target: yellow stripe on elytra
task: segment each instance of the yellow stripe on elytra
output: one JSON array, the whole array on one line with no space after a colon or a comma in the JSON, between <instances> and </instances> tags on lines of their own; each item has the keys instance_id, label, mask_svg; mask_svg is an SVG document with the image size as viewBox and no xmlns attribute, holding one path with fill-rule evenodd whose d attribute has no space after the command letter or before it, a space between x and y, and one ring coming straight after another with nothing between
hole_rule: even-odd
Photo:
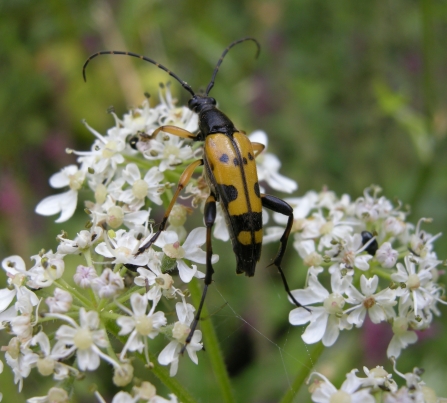
<instances>
[{"instance_id":1,"label":"yellow stripe on elytra","mask_svg":"<svg viewBox=\"0 0 447 403\"><path fill-rule=\"evenodd\" d=\"M248 245L252 244L252 239L251 232L249 231L240 231L237 237L238 242L242 244L243 245ZM263 232L261 228L260 230L254 232L255 238L255 243L260 243L262 242Z\"/></svg>"},{"instance_id":2,"label":"yellow stripe on elytra","mask_svg":"<svg viewBox=\"0 0 447 403\"><path fill-rule=\"evenodd\" d=\"M254 157L254 152L250 140L242 133L236 132L233 136L239 152L243 160L239 161L238 154L234 147L233 141L227 136L219 133L207 136L205 143L205 151L206 157L212 167L212 173L218 185L222 185L233 186L237 192L237 198L229 203L227 208L230 216L235 216L250 212L248 203L250 202L251 212L261 212L262 208L261 199L255 194L255 184L258 181L255 160L249 158L249 153ZM247 189L245 189L244 183L241 172L241 168L244 171ZM227 162L223 162L221 158L224 154ZM248 194L248 201L246 197L246 191ZM236 165L235 160L238 162Z\"/></svg>"}]
</instances>

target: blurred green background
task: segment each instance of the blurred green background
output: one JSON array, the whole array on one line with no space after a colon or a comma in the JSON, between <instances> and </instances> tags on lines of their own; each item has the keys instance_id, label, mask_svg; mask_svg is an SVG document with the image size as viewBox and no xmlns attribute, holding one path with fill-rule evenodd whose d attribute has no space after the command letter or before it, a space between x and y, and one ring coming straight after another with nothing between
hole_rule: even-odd
<instances>
[{"instance_id":1,"label":"blurred green background","mask_svg":"<svg viewBox=\"0 0 447 403\"><path fill-rule=\"evenodd\" d=\"M432 217L434 222L423 227L432 234L445 230L447 219L447 162L446 158L447 108L447 2L438 0L353 1L209 0L46 1L4 0L0 1L0 257L19 254L26 259L41 248L56 248L55 236L63 228L73 234L81 229L79 222L56 225L53 218L35 216L34 207L44 197L55 192L48 186L48 176L76 160L64 152L67 147L82 150L89 148L93 138L80 121L84 119L101 133L114 124L106 109L113 104L118 115L141 103L146 90L157 100L158 83L171 81L173 93L184 104L189 95L164 72L140 61L117 56L97 58L89 67L87 84L82 81L82 64L89 55L101 49L130 50L160 61L197 89L205 87L220 53L231 41L246 36L256 36L263 48L257 61L253 44L248 43L234 48L222 65L212 94L238 127L249 132L261 128L269 134L269 150L282 158L282 173L298 181L300 194L326 186L339 194L348 193L355 200L369 184L379 184L388 198L396 197L412 206L410 221L416 222L420 217ZM232 267L217 266L215 281L207 302L227 357L240 402L274 402L286 391L288 384L308 354L300 338L303 330L286 325L290 306L276 277L261 269L253 280L234 276ZM352 368L378 364L390 367L382 351L391 336L378 332L374 341L362 330L342 334L336 345L322 356L321 364L335 382ZM417 365L426 368L426 382L440 394L447 397L447 350L445 344L447 309L441 308L443 315L416 345L405 350L399 362L400 371L407 372ZM204 353L200 355L198 368L184 359L180 364L179 379L205 402L218 393ZM23 395L18 396L8 367L0 377L0 388L6 401L22 402L30 396L44 395L51 382L36 375L25 386ZM289 251L285 265L293 289L303 283L304 269L300 271L295 252ZM115 391L105 379L89 379L80 383L79 389L87 390L94 381L104 396ZM435 242L439 258L446 259L447 236ZM264 263L276 252L274 248L266 248ZM228 253L228 245L217 243L217 252ZM305 390L296 401L310 401ZM80 401L94 401L91 394L86 393ZM251 323L257 330L250 327L238 315ZM229 305L219 311L225 300Z\"/></svg>"}]
</instances>

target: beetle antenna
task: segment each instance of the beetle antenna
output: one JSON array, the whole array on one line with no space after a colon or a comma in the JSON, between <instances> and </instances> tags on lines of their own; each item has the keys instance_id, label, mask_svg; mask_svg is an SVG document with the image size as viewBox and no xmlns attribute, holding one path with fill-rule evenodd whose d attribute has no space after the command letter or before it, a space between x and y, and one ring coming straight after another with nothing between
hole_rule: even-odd
<instances>
[{"instance_id":1,"label":"beetle antenna","mask_svg":"<svg viewBox=\"0 0 447 403\"><path fill-rule=\"evenodd\" d=\"M195 94L190 85L185 81L181 79L174 73L161 64L150 58L135 53L122 51L100 51L90 56L85 62L83 68L83 77L86 82L86 68L90 61L94 58L101 55L121 55L135 57L155 65L159 68L163 70L178 81L182 86L185 90L186 89L193 97Z\"/></svg>"},{"instance_id":2,"label":"beetle antenna","mask_svg":"<svg viewBox=\"0 0 447 403\"><path fill-rule=\"evenodd\" d=\"M240 43L250 40L254 42L255 42L256 46L257 46L257 50L255 58L258 58L260 51L260 45L258 41L254 38L252 37L246 37L241 39L240 39L233 42L224 50L221 56L216 65L210 82L206 90L206 96L208 96L209 92L210 92L214 85L216 75L223 60L226 55L231 48Z\"/></svg>"}]
</instances>

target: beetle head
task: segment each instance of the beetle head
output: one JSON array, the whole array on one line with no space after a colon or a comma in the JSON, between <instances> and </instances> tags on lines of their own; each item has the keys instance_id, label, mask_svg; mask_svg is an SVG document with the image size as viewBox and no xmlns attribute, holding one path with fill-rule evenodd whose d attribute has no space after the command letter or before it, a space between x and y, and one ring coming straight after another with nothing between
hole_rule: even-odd
<instances>
[{"instance_id":1,"label":"beetle head","mask_svg":"<svg viewBox=\"0 0 447 403\"><path fill-rule=\"evenodd\" d=\"M204 110L210 108L215 107L216 103L215 99L211 97L200 95L194 95L188 102L188 107L194 112L199 114Z\"/></svg>"}]
</instances>

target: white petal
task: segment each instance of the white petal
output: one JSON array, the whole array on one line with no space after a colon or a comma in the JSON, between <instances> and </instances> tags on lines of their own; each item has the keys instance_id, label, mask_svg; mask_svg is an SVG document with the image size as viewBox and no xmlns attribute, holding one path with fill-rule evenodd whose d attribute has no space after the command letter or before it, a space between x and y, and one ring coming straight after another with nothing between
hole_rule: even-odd
<instances>
[{"instance_id":1,"label":"white petal","mask_svg":"<svg viewBox=\"0 0 447 403\"><path fill-rule=\"evenodd\" d=\"M193 268L188 267L184 261L180 259L181 260L177 260L177 264L179 272L179 275L181 279L184 283L189 283L192 279L197 270L197 266L193 265Z\"/></svg>"},{"instance_id":2,"label":"white petal","mask_svg":"<svg viewBox=\"0 0 447 403\"><path fill-rule=\"evenodd\" d=\"M301 325L310 321L312 317L312 313L301 307L300 307L293 309L289 314L289 322L293 325Z\"/></svg>"},{"instance_id":3,"label":"white petal","mask_svg":"<svg viewBox=\"0 0 447 403\"><path fill-rule=\"evenodd\" d=\"M125 316L120 316L116 321L116 322L121 328L120 332L119 330L119 335L124 335L128 334L134 330L135 326L135 321L133 318Z\"/></svg>"},{"instance_id":4,"label":"white petal","mask_svg":"<svg viewBox=\"0 0 447 403\"><path fill-rule=\"evenodd\" d=\"M308 344L312 344L317 342L322 339L326 330L327 323L328 319L328 315L320 312L317 318L312 322L308 325L305 331L302 336L303 341Z\"/></svg>"},{"instance_id":5,"label":"white petal","mask_svg":"<svg viewBox=\"0 0 447 403\"><path fill-rule=\"evenodd\" d=\"M338 337L339 333L339 329L338 324L339 320L334 316L336 315L329 315L329 318L328 318L326 330L322 340L323 344L327 347L332 346L335 342Z\"/></svg>"},{"instance_id":6,"label":"white petal","mask_svg":"<svg viewBox=\"0 0 447 403\"><path fill-rule=\"evenodd\" d=\"M78 191L70 190L64 193L50 196L44 199L37 205L35 210L38 214L46 216L53 215L61 212L60 217L55 221L59 223L66 221L73 215L76 208L77 203L77 199Z\"/></svg>"},{"instance_id":7,"label":"white petal","mask_svg":"<svg viewBox=\"0 0 447 403\"><path fill-rule=\"evenodd\" d=\"M96 246L95 251L97 253L105 257L109 258L113 258L114 256L112 252L110 251L105 242L103 242Z\"/></svg>"},{"instance_id":8,"label":"white petal","mask_svg":"<svg viewBox=\"0 0 447 403\"><path fill-rule=\"evenodd\" d=\"M0 313L6 310L14 298L16 294L16 289L8 290L10 289L1 289L0 292Z\"/></svg>"},{"instance_id":9,"label":"white petal","mask_svg":"<svg viewBox=\"0 0 447 403\"><path fill-rule=\"evenodd\" d=\"M137 316L141 316L146 315L147 310L148 300L142 296L136 293L133 293L131 297L131 303L132 309L136 317Z\"/></svg>"},{"instance_id":10,"label":"white petal","mask_svg":"<svg viewBox=\"0 0 447 403\"><path fill-rule=\"evenodd\" d=\"M2 266L5 271L10 274L14 275L18 273L22 273L26 272L26 266L24 260L20 256L16 255L12 255L2 260Z\"/></svg>"},{"instance_id":11,"label":"white petal","mask_svg":"<svg viewBox=\"0 0 447 403\"><path fill-rule=\"evenodd\" d=\"M128 183L132 184L137 180L141 179L141 174L136 164L133 163L129 163L123 171L123 177L125 178Z\"/></svg>"},{"instance_id":12,"label":"white petal","mask_svg":"<svg viewBox=\"0 0 447 403\"><path fill-rule=\"evenodd\" d=\"M171 341L161 352L158 357L158 362L162 365L168 365L175 360L175 359L178 355L176 351L178 346L179 346L179 343L175 341Z\"/></svg>"},{"instance_id":13,"label":"white petal","mask_svg":"<svg viewBox=\"0 0 447 403\"><path fill-rule=\"evenodd\" d=\"M99 356L90 349L80 350L79 348L77 351L77 361L79 368L82 372L84 370L88 370L92 371L98 368L100 363L100 361Z\"/></svg>"},{"instance_id":14,"label":"white petal","mask_svg":"<svg viewBox=\"0 0 447 403\"><path fill-rule=\"evenodd\" d=\"M264 131L260 130L256 130L248 136L251 142L254 142L259 143L265 145L266 148L268 144L268 139L267 135Z\"/></svg>"},{"instance_id":15,"label":"white petal","mask_svg":"<svg viewBox=\"0 0 447 403\"><path fill-rule=\"evenodd\" d=\"M186 252L191 249L195 249L203 245L206 241L206 228L204 227L200 227L193 229L189 234L183 245L182 245Z\"/></svg>"},{"instance_id":16,"label":"white petal","mask_svg":"<svg viewBox=\"0 0 447 403\"><path fill-rule=\"evenodd\" d=\"M59 172L52 175L49 180L51 187L56 188L61 188L69 185L70 179L69 180L69 175L73 175L74 174L78 171L78 167L75 165L71 165L64 168Z\"/></svg>"}]
</instances>

